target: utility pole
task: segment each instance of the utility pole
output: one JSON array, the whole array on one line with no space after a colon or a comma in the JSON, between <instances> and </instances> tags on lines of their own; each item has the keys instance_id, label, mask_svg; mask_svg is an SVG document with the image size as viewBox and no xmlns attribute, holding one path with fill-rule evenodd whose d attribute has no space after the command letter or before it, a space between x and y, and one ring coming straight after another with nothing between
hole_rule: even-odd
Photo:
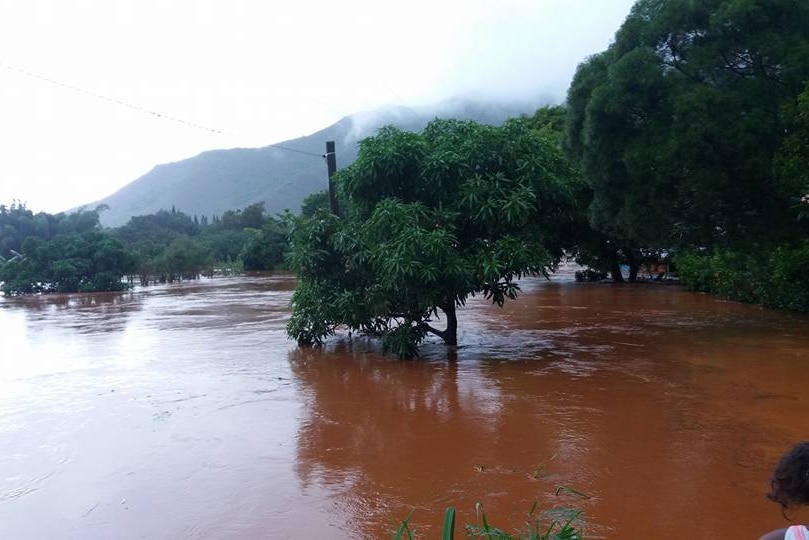
<instances>
[{"instance_id":1,"label":"utility pole","mask_svg":"<svg viewBox=\"0 0 809 540\"><path fill-rule=\"evenodd\" d=\"M326 141L326 154L323 156L327 159L328 179L328 190L330 210L333 214L339 216L339 208L332 176L336 173L336 166L335 141Z\"/></svg>"}]
</instances>

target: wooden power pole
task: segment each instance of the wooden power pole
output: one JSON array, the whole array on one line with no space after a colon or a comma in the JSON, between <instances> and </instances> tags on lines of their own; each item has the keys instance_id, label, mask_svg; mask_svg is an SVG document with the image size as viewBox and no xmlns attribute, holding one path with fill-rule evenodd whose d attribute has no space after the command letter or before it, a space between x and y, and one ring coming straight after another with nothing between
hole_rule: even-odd
<instances>
[{"instance_id":1,"label":"wooden power pole","mask_svg":"<svg viewBox=\"0 0 809 540\"><path fill-rule=\"evenodd\" d=\"M332 213L339 216L339 208L336 196L335 187L333 181L333 176L336 171L336 166L335 141L326 141L326 152L325 156L327 161L328 175L328 190L330 210Z\"/></svg>"}]
</instances>

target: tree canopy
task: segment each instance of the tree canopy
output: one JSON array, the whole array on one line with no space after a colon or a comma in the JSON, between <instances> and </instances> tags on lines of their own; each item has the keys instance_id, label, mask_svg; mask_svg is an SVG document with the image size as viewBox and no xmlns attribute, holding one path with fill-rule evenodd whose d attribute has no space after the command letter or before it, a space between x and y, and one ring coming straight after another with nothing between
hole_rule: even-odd
<instances>
[{"instance_id":1,"label":"tree canopy","mask_svg":"<svg viewBox=\"0 0 809 540\"><path fill-rule=\"evenodd\" d=\"M798 220L802 222L804 239L809 237L809 82L793 103L789 104L784 108L785 116L788 120L785 137L776 157L776 173L779 177L779 182L792 188L786 193L794 195L794 207L797 211Z\"/></svg>"},{"instance_id":2,"label":"tree canopy","mask_svg":"<svg viewBox=\"0 0 809 540\"><path fill-rule=\"evenodd\" d=\"M212 274L214 268L227 272L245 270L268 270L283 266L289 244L288 238L292 214L286 213L273 217L265 215L263 202L237 210L231 210L213 218L190 216L174 208L147 215L134 217L124 226L114 229L100 229L99 214L104 208L67 214L33 213L21 203L14 202L10 206L0 205L0 285L5 294L28 294L58 292L121 290L129 285L121 281L124 274L133 279L136 274L141 284L199 278L200 274Z\"/></svg>"},{"instance_id":3,"label":"tree canopy","mask_svg":"<svg viewBox=\"0 0 809 540\"><path fill-rule=\"evenodd\" d=\"M456 307L464 304L470 295L481 294L499 305L518 294L517 277L549 271L563 255L567 229L575 218L575 176L552 134L534 127L529 119L514 119L497 128L468 121L434 120L419 134L388 127L361 142L358 161L339 172L335 180L346 211L341 218L319 209L311 219L300 220L293 235L292 265L300 280L293 298L293 313L287 330L301 344L319 344L339 326L380 336L385 349L406 357L417 354L417 345L430 333L453 345L457 339ZM444 319L444 329L435 327L436 319Z\"/></svg>"},{"instance_id":4,"label":"tree canopy","mask_svg":"<svg viewBox=\"0 0 809 540\"><path fill-rule=\"evenodd\" d=\"M28 294L32 293L119 290L124 288L120 278L133 267L133 259L120 242L100 232L99 214L106 209L102 206L90 211L80 210L71 214L52 214L41 212L35 214L22 203L13 202L10 206L0 205L0 283L5 294Z\"/></svg>"},{"instance_id":5,"label":"tree canopy","mask_svg":"<svg viewBox=\"0 0 809 540\"><path fill-rule=\"evenodd\" d=\"M53 214L42 212L35 214L21 202L14 201L11 205L0 204L0 262L12 258L15 252L20 254L25 239L29 237L36 237L42 239L52 239L59 235L77 234L100 229L99 214L106 208L102 205L93 210L82 209L70 214L63 213Z\"/></svg>"},{"instance_id":6,"label":"tree canopy","mask_svg":"<svg viewBox=\"0 0 809 540\"><path fill-rule=\"evenodd\" d=\"M671 247L675 245L734 245L788 234L794 223L786 210L799 189L794 176L778 175L772 166L791 120L785 115L809 77L809 4L803 0L640 0L616 35L613 45L580 65L568 93L567 149L579 163L594 193L589 216L597 229L624 242L651 247Z\"/></svg>"},{"instance_id":7,"label":"tree canopy","mask_svg":"<svg viewBox=\"0 0 809 540\"><path fill-rule=\"evenodd\" d=\"M98 231L74 233L49 240L44 240L34 236L27 237L22 246L23 257L0 266L0 279L3 283L2 289L5 294L24 294L58 292L69 292L120 291L127 287L121 280L123 275L131 271L134 263L133 258L119 241Z\"/></svg>"}]
</instances>

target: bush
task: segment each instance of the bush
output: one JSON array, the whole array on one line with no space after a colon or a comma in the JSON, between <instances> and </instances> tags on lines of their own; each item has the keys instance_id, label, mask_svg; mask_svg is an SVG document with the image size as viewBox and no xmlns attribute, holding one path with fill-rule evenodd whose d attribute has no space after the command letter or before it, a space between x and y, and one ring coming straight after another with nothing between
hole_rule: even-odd
<instances>
[{"instance_id":1,"label":"bush","mask_svg":"<svg viewBox=\"0 0 809 540\"><path fill-rule=\"evenodd\" d=\"M731 250L716 250L712 252L693 251L681 254L677 258L680 280L692 290L716 294L732 300L809 313L809 240L793 246L780 246L749 254Z\"/></svg>"},{"instance_id":2,"label":"bush","mask_svg":"<svg viewBox=\"0 0 809 540\"><path fill-rule=\"evenodd\" d=\"M607 278L607 273L602 271L591 268L586 268L582 270L577 270L575 273L575 280L578 282L596 282L601 281Z\"/></svg>"}]
</instances>

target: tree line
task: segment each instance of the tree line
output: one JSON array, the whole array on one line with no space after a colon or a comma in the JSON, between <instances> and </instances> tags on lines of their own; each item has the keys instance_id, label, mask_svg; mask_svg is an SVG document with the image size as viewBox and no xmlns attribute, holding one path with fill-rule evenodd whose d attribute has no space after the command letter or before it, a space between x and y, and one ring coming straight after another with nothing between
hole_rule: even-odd
<instances>
[{"instance_id":1,"label":"tree line","mask_svg":"<svg viewBox=\"0 0 809 540\"><path fill-rule=\"evenodd\" d=\"M267 270L282 267L289 247L288 236L294 216L288 212L277 216L266 216L263 202L208 218L188 215L174 208L147 215L134 217L123 227L102 230L99 219L104 207L67 214L34 213L22 203L15 201L10 205L0 205L0 280L3 292L8 295L56 292L122 291L136 282L142 285L196 278L217 271ZM308 206L321 204L322 195L312 195L305 203L304 211L312 211Z\"/></svg>"},{"instance_id":2,"label":"tree line","mask_svg":"<svg viewBox=\"0 0 809 540\"><path fill-rule=\"evenodd\" d=\"M735 299L809 312L809 195L809 8L803 0L708 0L701 2L640 0L634 7L609 48L580 64L568 93L564 143L567 155L578 165L593 194L587 210L591 226L620 247L620 256L629 259L648 249L675 252L680 276L690 287Z\"/></svg>"},{"instance_id":3,"label":"tree line","mask_svg":"<svg viewBox=\"0 0 809 540\"><path fill-rule=\"evenodd\" d=\"M577 69L564 106L540 109L533 117L510 120L500 127L437 119L419 134L388 128L361 142L358 160L335 176L342 211L339 217L323 210L293 227L292 267L299 276L288 332L302 344L318 344L340 327L381 337L385 348L402 356L417 355L418 345L430 333L453 345L457 338L456 308L478 293L500 305L516 296L521 275L548 273L563 257L572 255L596 277L611 274L614 281L624 281L620 265L629 266L628 280L636 280L641 262L662 256L673 257L682 280L690 287L740 299L809 313L809 6L805 0L639 0L607 49L586 59Z\"/></svg>"},{"instance_id":4,"label":"tree line","mask_svg":"<svg viewBox=\"0 0 809 540\"><path fill-rule=\"evenodd\" d=\"M380 337L386 349L405 357L417 354L420 341L432 334L453 345L457 340L456 309L478 293L499 305L517 296L520 276L550 273L563 258L574 257L595 278L610 275L614 281L635 280L643 262L666 256L677 264L681 278L689 287L751 302L809 312L809 4L803 0L639 0L606 50L584 60L578 67L563 106L541 108L531 117L512 119L497 127L468 121L436 120L418 134L387 127L361 142L358 159L335 176L341 215L330 213L324 192L307 199L300 215L265 216L261 204L202 220L173 209L134 218L121 228L102 232L97 221L102 208L68 215L33 214L18 203L0 207L0 279L7 294L121 288L124 274L142 283L192 278L216 268L263 269L289 264L299 277L288 333L302 344L318 344L340 326Z\"/></svg>"}]
</instances>

